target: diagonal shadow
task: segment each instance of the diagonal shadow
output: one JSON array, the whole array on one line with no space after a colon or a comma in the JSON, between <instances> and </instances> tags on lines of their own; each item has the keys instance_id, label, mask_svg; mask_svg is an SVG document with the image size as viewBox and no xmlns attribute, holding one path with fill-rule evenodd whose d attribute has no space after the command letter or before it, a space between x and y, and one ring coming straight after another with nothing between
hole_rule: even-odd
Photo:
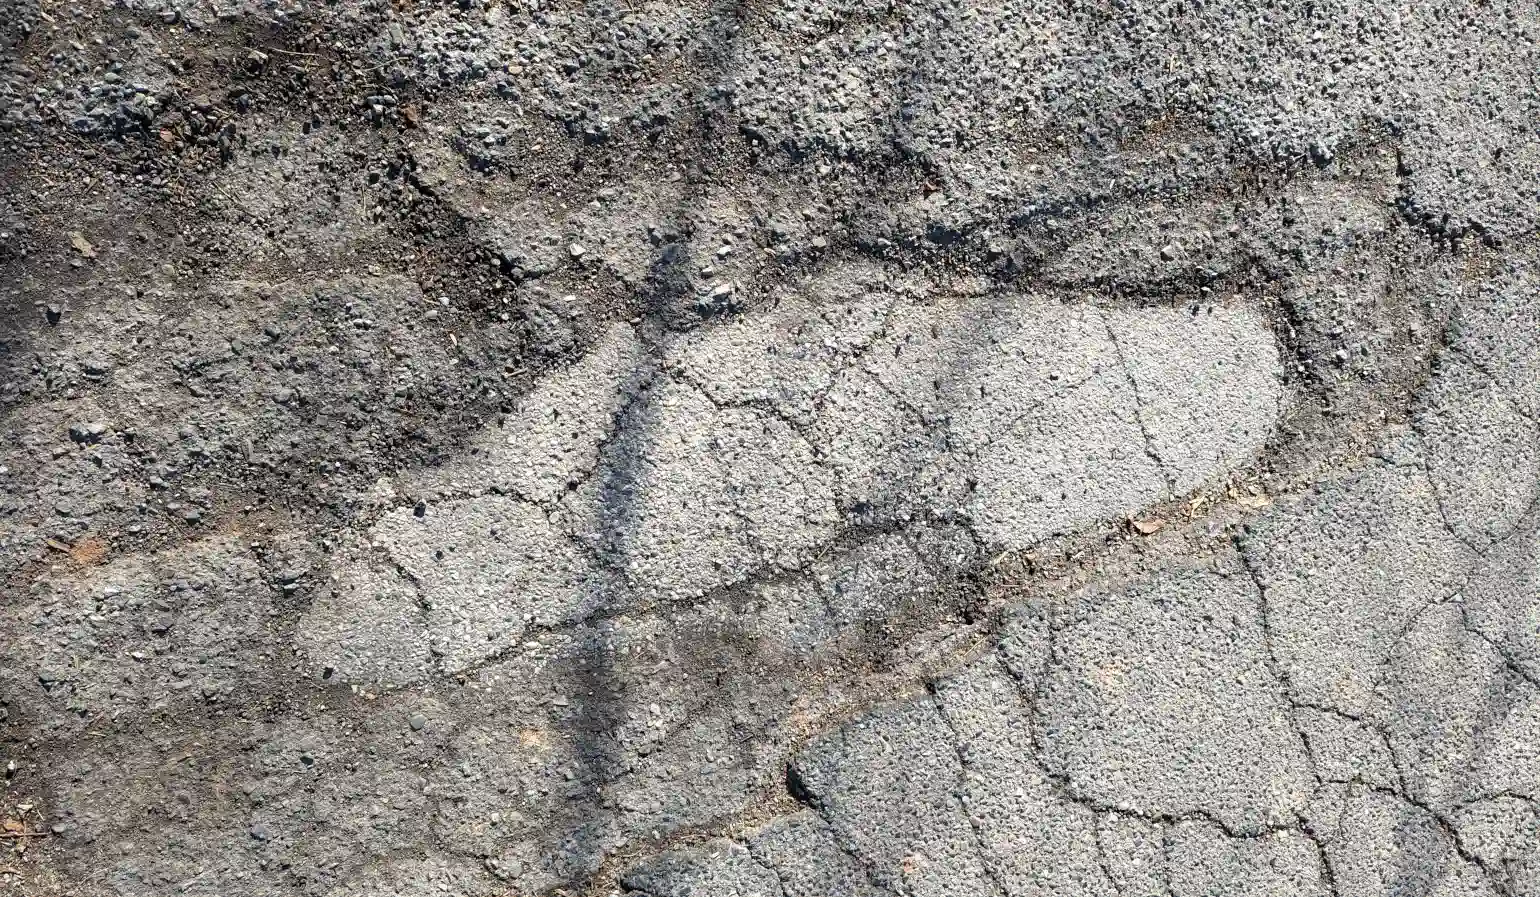
<instances>
[{"instance_id":1,"label":"diagonal shadow","mask_svg":"<svg viewBox=\"0 0 1540 897\"><path fill-rule=\"evenodd\" d=\"M705 175L716 130L711 109L699 111L696 140L686 160L685 177L670 214L663 241L640 290L640 320L636 326L646 354L628 380L647 390L644 366L659 361L667 333L679 325L679 307L692 288L688 273L692 260L689 226L708 201L709 180ZM591 794L599 795L624 772L624 750L614 733L625 722L631 700L611 648L597 630L589 629L581 634L582 644L570 684L581 706L571 724L579 779ZM659 438L659 409L645 398L637 397L616 421L618 433L599 460L597 512L602 564L613 572L635 546L645 504L646 477L642 476ZM707 91L727 74L746 9L746 0L720 0L711 6L702 25L698 90ZM590 817L565 839L568 851L587 868L566 870L567 874L593 874L610 845L603 839L610 826Z\"/></svg>"}]
</instances>

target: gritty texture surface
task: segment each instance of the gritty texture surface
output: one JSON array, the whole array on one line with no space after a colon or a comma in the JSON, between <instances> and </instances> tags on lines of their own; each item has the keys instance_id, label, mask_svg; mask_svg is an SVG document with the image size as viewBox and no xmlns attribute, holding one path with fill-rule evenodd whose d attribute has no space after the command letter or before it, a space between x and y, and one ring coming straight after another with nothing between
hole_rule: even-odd
<instances>
[{"instance_id":1,"label":"gritty texture surface","mask_svg":"<svg viewBox=\"0 0 1540 897\"><path fill-rule=\"evenodd\" d=\"M89 896L1098 897L1540 897L1540 13L1532 2L1144 2L384 0L0 0L0 894Z\"/></svg>"}]
</instances>

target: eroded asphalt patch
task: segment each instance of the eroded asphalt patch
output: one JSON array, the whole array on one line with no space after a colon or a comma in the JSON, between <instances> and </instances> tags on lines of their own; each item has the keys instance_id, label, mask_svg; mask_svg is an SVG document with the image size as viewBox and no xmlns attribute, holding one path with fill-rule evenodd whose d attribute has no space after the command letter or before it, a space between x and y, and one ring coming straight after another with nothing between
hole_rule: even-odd
<instances>
[{"instance_id":1,"label":"eroded asphalt patch","mask_svg":"<svg viewBox=\"0 0 1540 897\"><path fill-rule=\"evenodd\" d=\"M1540 895L1540 160L1534 138L1539 21L1532 5L1203 4L663 3L130 3L100 11L0 0L0 143L0 583L0 743L6 755L0 884L23 894L395 895L628 894L634 897L920 897L924 895Z\"/></svg>"}]
</instances>

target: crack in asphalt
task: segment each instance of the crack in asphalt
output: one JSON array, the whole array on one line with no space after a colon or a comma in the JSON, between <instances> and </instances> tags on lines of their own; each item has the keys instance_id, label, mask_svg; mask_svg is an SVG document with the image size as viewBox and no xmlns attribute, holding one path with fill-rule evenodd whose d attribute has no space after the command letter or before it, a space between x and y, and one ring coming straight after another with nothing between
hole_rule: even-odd
<instances>
[{"instance_id":1,"label":"crack in asphalt","mask_svg":"<svg viewBox=\"0 0 1540 897\"><path fill-rule=\"evenodd\" d=\"M934 681L927 681L927 699L933 712L941 721L946 731L948 745L957 764L959 782L956 787L958 804L971 832L974 852L997 897L1006 897L1010 892L999 870L1000 860L986 845L984 833L973 813L967 796L969 788L967 778L970 765L964 752L963 743L952 720L937 698Z\"/></svg>"}]
</instances>

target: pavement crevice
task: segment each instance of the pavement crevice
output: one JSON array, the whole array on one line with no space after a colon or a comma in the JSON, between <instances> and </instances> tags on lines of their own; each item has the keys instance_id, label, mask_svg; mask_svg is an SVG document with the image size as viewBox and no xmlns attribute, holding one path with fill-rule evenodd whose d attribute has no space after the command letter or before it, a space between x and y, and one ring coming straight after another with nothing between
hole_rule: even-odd
<instances>
[{"instance_id":1,"label":"pavement crevice","mask_svg":"<svg viewBox=\"0 0 1540 897\"><path fill-rule=\"evenodd\" d=\"M933 711L942 722L949 746L957 762L958 774L957 800L971 832L974 851L997 897L1006 897L1010 892L1000 872L1001 858L988 848L986 838L974 813L968 798L970 785L967 780L970 767L962 740L953 721L936 693L934 679L926 682L926 698L930 703Z\"/></svg>"},{"instance_id":2,"label":"pavement crevice","mask_svg":"<svg viewBox=\"0 0 1540 897\"><path fill-rule=\"evenodd\" d=\"M1330 897L1342 897L1342 889L1338 879L1336 868L1324 841L1302 820L1298 830L1311 844L1319 866L1319 873L1322 881L1326 886Z\"/></svg>"},{"instance_id":3,"label":"pavement crevice","mask_svg":"<svg viewBox=\"0 0 1540 897\"><path fill-rule=\"evenodd\" d=\"M1135 417L1143 440L1143 450L1146 456L1160 473L1165 482L1167 499L1176 498L1176 484L1174 476L1157 449L1146 418L1146 404L1141 395L1141 389L1128 363L1121 340L1111 319L1104 316L1103 320L1105 331L1110 342L1134 406Z\"/></svg>"},{"instance_id":4,"label":"pavement crevice","mask_svg":"<svg viewBox=\"0 0 1540 897\"><path fill-rule=\"evenodd\" d=\"M1102 834L1101 828L1099 824L1094 837L1098 865L1102 875L1109 883L1113 889L1115 895L1124 895L1126 890L1113 870Z\"/></svg>"},{"instance_id":5,"label":"pavement crevice","mask_svg":"<svg viewBox=\"0 0 1540 897\"><path fill-rule=\"evenodd\" d=\"M787 897L791 893L784 874L777 864L765 860L755 849L752 843L740 837L732 837L731 841L741 847L755 865L771 875L777 884L778 891L776 895L765 895L765 897Z\"/></svg>"},{"instance_id":6,"label":"pavement crevice","mask_svg":"<svg viewBox=\"0 0 1540 897\"><path fill-rule=\"evenodd\" d=\"M795 764L787 764L786 791L792 799L807 809L817 814L827 828L829 843L859 869L869 884L876 890L885 891L878 883L881 879L876 863L848 841L836 824L829 811L798 777Z\"/></svg>"},{"instance_id":7,"label":"pavement crevice","mask_svg":"<svg viewBox=\"0 0 1540 897\"><path fill-rule=\"evenodd\" d=\"M1459 890L1518 897L1535 858L1534 732L1540 712L1534 593L1540 513L1536 314L1535 10L1510 3L1331 17L1273 4L895 4L887 0L645 3L142 1L129 11L0 0L0 41L16 60L0 77L0 446L0 698L7 875L26 893L498 894L668 897L696 893L915 895L1286 893Z\"/></svg>"},{"instance_id":8,"label":"pavement crevice","mask_svg":"<svg viewBox=\"0 0 1540 897\"><path fill-rule=\"evenodd\" d=\"M1471 622L1468 609L1463 601L1459 606L1459 616L1463 629L1489 647L1500 659L1504 668L1533 688L1540 690L1540 676L1538 676L1518 660L1507 645L1482 631Z\"/></svg>"},{"instance_id":9,"label":"pavement crevice","mask_svg":"<svg viewBox=\"0 0 1540 897\"><path fill-rule=\"evenodd\" d=\"M1042 739L1041 709L1045 701L1049 672L1053 664L1055 627L1050 620L1043 671L1037 675L1038 683L1035 691L1028 691L1025 682L1002 661L997 650L990 653L1004 668L1018 688L1027 707L1032 744L1031 760L1044 776L1053 795L1060 800L1083 807L1094 814L1114 813L1164 827L1195 821L1210 824L1230 837L1243 840L1256 840L1277 832L1290 830L1296 827L1294 823L1268 822L1258 826L1242 828L1207 810L1198 809L1177 813L1158 812L1100 800L1081 792L1067 773L1052 769L1046 758L1051 756Z\"/></svg>"},{"instance_id":10,"label":"pavement crevice","mask_svg":"<svg viewBox=\"0 0 1540 897\"><path fill-rule=\"evenodd\" d=\"M1397 789L1389 789L1382 786L1366 785L1366 791L1394 798L1420 811L1433 821L1460 858L1478 870L1500 897L1523 897L1513 889L1508 878L1497 871L1469 845L1457 824L1444 813L1431 805Z\"/></svg>"}]
</instances>

